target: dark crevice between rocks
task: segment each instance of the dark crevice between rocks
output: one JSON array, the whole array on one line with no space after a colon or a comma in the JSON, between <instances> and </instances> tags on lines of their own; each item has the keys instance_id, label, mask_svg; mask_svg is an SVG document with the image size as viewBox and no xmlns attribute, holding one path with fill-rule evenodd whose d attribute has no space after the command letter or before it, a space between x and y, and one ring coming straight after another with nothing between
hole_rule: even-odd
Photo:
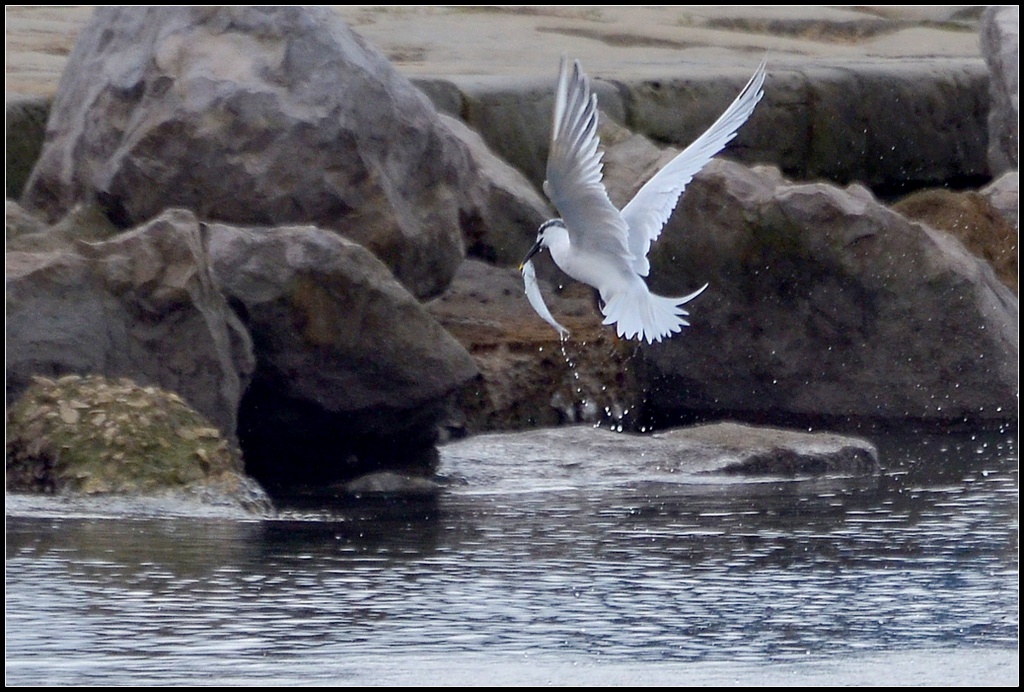
<instances>
[{"instance_id":1,"label":"dark crevice between rocks","mask_svg":"<svg viewBox=\"0 0 1024 692\"><path fill-rule=\"evenodd\" d=\"M281 388L257 377L243 397L239 411L238 436L247 473L256 479L275 500L294 498L314 492L342 495L351 494L344 485L367 474L391 472L415 478L432 478L437 469L437 427L424 422L431 419L432 406L394 419L405 418L405 426L396 424L392 430L375 433L362 432L368 427L358 416L327 411L311 402L290 399L280 394Z\"/></svg>"},{"instance_id":2,"label":"dark crevice between rocks","mask_svg":"<svg viewBox=\"0 0 1024 692\"><path fill-rule=\"evenodd\" d=\"M915 192L923 190L940 188L952 191L965 191L978 190L993 182L992 176L987 174L980 174L976 175L965 175L958 177L934 181L908 180L899 181L876 185L871 188L872 193L884 204L891 204ZM847 185L859 182L853 179L843 182L839 181L835 184Z\"/></svg>"}]
</instances>

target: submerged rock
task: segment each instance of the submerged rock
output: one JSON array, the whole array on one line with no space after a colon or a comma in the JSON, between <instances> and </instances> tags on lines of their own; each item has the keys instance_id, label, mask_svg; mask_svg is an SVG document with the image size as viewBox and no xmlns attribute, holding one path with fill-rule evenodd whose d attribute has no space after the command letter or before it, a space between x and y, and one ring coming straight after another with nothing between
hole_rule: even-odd
<instances>
[{"instance_id":1,"label":"submerged rock","mask_svg":"<svg viewBox=\"0 0 1024 692\"><path fill-rule=\"evenodd\" d=\"M360 498L428 498L436 496L440 491L440 487L434 480L424 477L398 473L390 471L382 471L364 475L349 482L342 487L344 493Z\"/></svg>"},{"instance_id":2,"label":"submerged rock","mask_svg":"<svg viewBox=\"0 0 1024 692\"><path fill-rule=\"evenodd\" d=\"M878 453L874 445L866 440L828 433L810 433L729 423L721 423L674 429L647 435L625 434L588 426L569 426L528 431L480 435L441 446L441 475L477 487L528 482L546 485L567 483L608 484L644 482L709 483L712 476L800 476L873 474L879 472Z\"/></svg>"},{"instance_id":3,"label":"submerged rock","mask_svg":"<svg viewBox=\"0 0 1024 692\"><path fill-rule=\"evenodd\" d=\"M866 440L827 432L813 433L725 422L663 433L663 439L679 439L712 445L721 452L724 464L721 473L754 476L761 474L801 475L808 474L848 474L873 473L879 470L878 455L875 446Z\"/></svg>"},{"instance_id":4,"label":"submerged rock","mask_svg":"<svg viewBox=\"0 0 1024 692\"><path fill-rule=\"evenodd\" d=\"M9 412L6 447L6 486L8 491L64 495L99 495L158 496L171 494L209 504L233 504L257 511L271 508L268 499L256 483L245 475L238 449L218 429L175 394L153 387L142 387L127 379L111 380L102 377L69 375L56 380L37 378Z\"/></svg>"}]
</instances>

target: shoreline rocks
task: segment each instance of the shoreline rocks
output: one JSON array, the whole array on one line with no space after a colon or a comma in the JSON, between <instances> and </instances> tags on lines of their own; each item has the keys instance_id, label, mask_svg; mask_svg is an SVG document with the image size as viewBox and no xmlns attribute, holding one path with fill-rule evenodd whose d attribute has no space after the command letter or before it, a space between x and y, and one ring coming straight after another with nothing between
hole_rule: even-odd
<instances>
[{"instance_id":1,"label":"shoreline rocks","mask_svg":"<svg viewBox=\"0 0 1024 692\"><path fill-rule=\"evenodd\" d=\"M716 160L694 180L653 254L652 288L678 294L709 280L713 287L692 306L692 327L669 342L650 347L621 342L602 324L592 294L541 261L537 269L554 314L574 333L565 345L527 306L516 264L549 210L536 188L543 169L554 79L435 76L416 81L446 115L332 12L323 8L100 8L86 26L50 113L45 144L20 205L7 201L8 403L16 401L34 374L126 375L176 392L244 449L248 471L279 492L299 482L367 491L404 487L428 494L441 440L497 430L598 422L633 432L693 418L735 416L782 425L803 417L989 423L1016 419L1018 298L984 262L936 225L961 226L964 203L987 230L973 252L999 265L1007 281L1018 232L1016 171L1010 171L980 194L924 195L910 222L864 186L895 190L988 181L985 135L988 69L981 59L919 59L892 69L857 61L784 64L770 74L765 101L724 159L777 162L774 168ZM610 76L598 81L608 192L620 204L672 153L638 132L683 144L750 73L733 64L701 74L678 69L662 78ZM1005 56L1016 36L987 31L986 56ZM788 180L781 171L848 182L848 187ZM1016 94L1001 62L989 60L1009 94ZM776 453L768 466L785 468L794 458ZM656 445L657 436L629 436Z\"/></svg>"},{"instance_id":2,"label":"shoreline rocks","mask_svg":"<svg viewBox=\"0 0 1024 692\"><path fill-rule=\"evenodd\" d=\"M50 113L44 147L23 192L22 205L52 222L78 203L98 203L119 228L131 228L174 206L191 210L202 219L242 225L316 224L368 246L419 299L439 294L463 257L461 189L470 173L465 148L444 126L426 98L328 8L99 7L78 37Z\"/></svg>"},{"instance_id":3,"label":"shoreline rocks","mask_svg":"<svg viewBox=\"0 0 1024 692\"><path fill-rule=\"evenodd\" d=\"M121 233L93 209L81 208L53 226L37 223L34 231L13 237L8 233L5 280L7 320L6 398L9 406L22 394L34 375L57 377L69 374L123 377L178 393L219 428L228 439L236 440L238 407L255 365L250 337L214 281L201 225L190 213L172 209L150 223ZM13 219L31 227L17 207L8 204L8 230Z\"/></svg>"},{"instance_id":4,"label":"shoreline rocks","mask_svg":"<svg viewBox=\"0 0 1024 692\"><path fill-rule=\"evenodd\" d=\"M478 374L473 360L375 256L364 247L317 227L241 228L213 223L205 224L213 277L253 338L255 363L252 380L239 407L239 434L249 470L266 485L336 481L380 468L411 468L427 474L433 461L433 445L450 397Z\"/></svg>"}]
</instances>

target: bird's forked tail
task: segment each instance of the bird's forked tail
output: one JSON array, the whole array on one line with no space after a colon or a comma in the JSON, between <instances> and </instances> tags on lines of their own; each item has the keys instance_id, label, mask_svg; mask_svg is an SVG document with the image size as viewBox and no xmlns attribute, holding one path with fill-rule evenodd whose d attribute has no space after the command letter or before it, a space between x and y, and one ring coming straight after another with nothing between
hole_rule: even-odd
<instances>
[{"instance_id":1,"label":"bird's forked tail","mask_svg":"<svg viewBox=\"0 0 1024 692\"><path fill-rule=\"evenodd\" d=\"M644 281L638 281L628 290L606 297L602 310L605 317L603 324L608 325L615 324L618 336L629 339L635 338L652 343L661 340L681 331L682 327L690 325L685 318L689 314L682 306L698 296L707 288L707 284L687 296L676 298L658 296L650 292Z\"/></svg>"}]
</instances>

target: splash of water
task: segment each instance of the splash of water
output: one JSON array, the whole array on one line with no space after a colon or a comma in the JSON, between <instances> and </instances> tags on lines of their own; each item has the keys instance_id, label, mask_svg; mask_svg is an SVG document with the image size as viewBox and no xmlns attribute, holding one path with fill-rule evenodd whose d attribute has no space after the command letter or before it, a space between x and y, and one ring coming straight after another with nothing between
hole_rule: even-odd
<instances>
[{"instance_id":1,"label":"splash of water","mask_svg":"<svg viewBox=\"0 0 1024 692\"><path fill-rule=\"evenodd\" d=\"M568 397L560 390L552 399L552 405L561 412L566 421L571 423L586 422L592 424L594 428L606 427L616 432L623 432L629 429L629 417L632 407L614 399L614 390L609 391L609 385L588 386L580 370L580 351L573 352L568 346L568 340L563 337L560 341L560 350L568 372L568 388L572 395ZM580 349L588 347L587 341L579 341L578 345Z\"/></svg>"}]
</instances>

